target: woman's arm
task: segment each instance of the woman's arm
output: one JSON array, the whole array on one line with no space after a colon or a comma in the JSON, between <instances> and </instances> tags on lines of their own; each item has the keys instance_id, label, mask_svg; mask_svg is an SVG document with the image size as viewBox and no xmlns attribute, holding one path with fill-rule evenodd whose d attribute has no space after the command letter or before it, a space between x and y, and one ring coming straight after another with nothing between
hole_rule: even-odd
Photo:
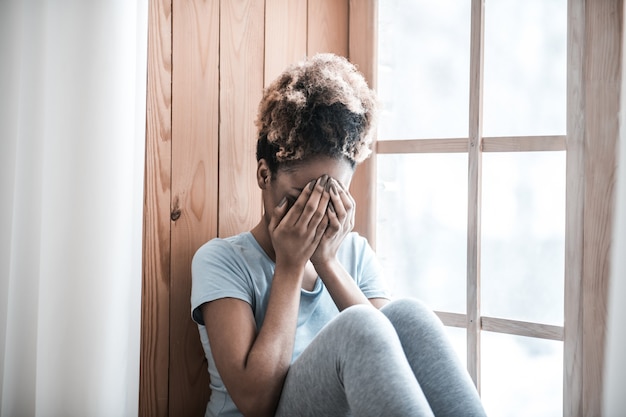
<instances>
[{"instance_id":1,"label":"woman's arm","mask_svg":"<svg viewBox=\"0 0 626 417\"><path fill-rule=\"evenodd\" d=\"M354 280L337 259L336 255L341 244L345 238L353 230L356 204L350 193L335 180L331 178L330 193L330 202L327 214L329 221L327 228L314 255L311 260L317 272L324 283L335 303L340 311L355 304L371 304L378 308L384 306L389 300L382 298L376 298L368 299L363 293Z\"/></svg>"},{"instance_id":2,"label":"woman's arm","mask_svg":"<svg viewBox=\"0 0 626 417\"><path fill-rule=\"evenodd\" d=\"M316 270L320 277L323 281L332 298L340 311L353 305L360 304L369 304L370 302L357 285L352 277L338 261L335 259L326 263L315 265Z\"/></svg>"},{"instance_id":3,"label":"woman's arm","mask_svg":"<svg viewBox=\"0 0 626 417\"><path fill-rule=\"evenodd\" d=\"M268 228L276 256L276 264L266 312L262 328L257 332L253 313L249 303L231 298L220 299L206 303L201 307L213 357L226 388L238 409L246 416L272 416L277 406L286 374L289 367L293 350L303 276L306 263L317 247L327 225L326 211L329 197L319 179L305 188L292 207L288 210L285 198L274 210Z\"/></svg>"},{"instance_id":4,"label":"woman's arm","mask_svg":"<svg viewBox=\"0 0 626 417\"><path fill-rule=\"evenodd\" d=\"M377 308L381 308L390 301L385 298L372 298L368 299L363 293L352 277L338 261L335 260L331 262L316 266L316 270L322 279L332 298L340 311L353 305L360 304L371 304Z\"/></svg>"},{"instance_id":5,"label":"woman's arm","mask_svg":"<svg viewBox=\"0 0 626 417\"><path fill-rule=\"evenodd\" d=\"M290 362L293 349L299 303L301 278L304 270L281 268L277 266L264 323L258 334L252 310L249 304L241 300L230 298L219 299L202 305L202 312L213 355L219 373L231 397L244 416L271 416L275 411Z\"/></svg>"}]
</instances>

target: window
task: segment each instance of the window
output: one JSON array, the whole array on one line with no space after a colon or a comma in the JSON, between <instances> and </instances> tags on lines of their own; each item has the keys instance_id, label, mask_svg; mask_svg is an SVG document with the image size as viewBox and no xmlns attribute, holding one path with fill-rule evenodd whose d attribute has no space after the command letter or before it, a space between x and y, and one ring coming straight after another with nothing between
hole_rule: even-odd
<instances>
[{"instance_id":1,"label":"window","mask_svg":"<svg viewBox=\"0 0 626 417\"><path fill-rule=\"evenodd\" d=\"M387 0L379 2L378 91L383 106L377 148L377 251L396 293L420 298L437 311L480 391L488 414L514 416L563 415L563 359L564 289L567 0L461 0L429 1Z\"/></svg>"}]
</instances>

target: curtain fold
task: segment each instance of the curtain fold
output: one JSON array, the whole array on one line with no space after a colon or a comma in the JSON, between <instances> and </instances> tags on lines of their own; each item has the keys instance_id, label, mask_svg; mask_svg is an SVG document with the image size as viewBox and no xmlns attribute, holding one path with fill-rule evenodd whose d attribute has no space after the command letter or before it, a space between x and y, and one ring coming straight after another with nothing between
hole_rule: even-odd
<instances>
[{"instance_id":1,"label":"curtain fold","mask_svg":"<svg viewBox=\"0 0 626 417\"><path fill-rule=\"evenodd\" d=\"M9 0L0 2L0 252L0 416L117 416L136 415L138 406L141 291L142 230L147 38L147 0L51 1Z\"/></svg>"}]
</instances>

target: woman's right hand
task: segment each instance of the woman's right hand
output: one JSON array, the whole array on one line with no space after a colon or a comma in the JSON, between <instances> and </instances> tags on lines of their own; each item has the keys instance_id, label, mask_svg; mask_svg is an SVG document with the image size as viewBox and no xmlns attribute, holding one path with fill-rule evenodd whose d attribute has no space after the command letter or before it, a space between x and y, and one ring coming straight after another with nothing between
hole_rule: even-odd
<instances>
[{"instance_id":1,"label":"woman's right hand","mask_svg":"<svg viewBox=\"0 0 626 417\"><path fill-rule=\"evenodd\" d=\"M273 211L269 226L269 231L276 258L276 264L294 267L303 267L315 251L328 225L328 217L326 213L330 196L327 186L330 177L325 175L307 184L291 208L288 207L287 199L283 198L279 204Z\"/></svg>"},{"instance_id":2,"label":"woman's right hand","mask_svg":"<svg viewBox=\"0 0 626 417\"><path fill-rule=\"evenodd\" d=\"M276 259L276 265L263 325L258 330L252 307L246 302L236 298L221 298L204 304L202 308L206 331L211 344L211 350L218 371L234 402L243 415L267 416L274 415L291 361L295 340L302 282L306 263L316 249L327 227L328 219L326 212L330 196L324 187L328 180L327 176L309 182L290 208L285 197L272 211L268 227Z\"/></svg>"}]
</instances>

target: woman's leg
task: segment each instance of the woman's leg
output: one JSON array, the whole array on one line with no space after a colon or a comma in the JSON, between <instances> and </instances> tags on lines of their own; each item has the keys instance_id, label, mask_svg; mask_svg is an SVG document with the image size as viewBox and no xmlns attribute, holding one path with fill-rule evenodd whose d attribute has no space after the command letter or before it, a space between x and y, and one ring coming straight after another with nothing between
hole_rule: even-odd
<instances>
[{"instance_id":1,"label":"woman's leg","mask_svg":"<svg viewBox=\"0 0 626 417\"><path fill-rule=\"evenodd\" d=\"M390 303L381 309L395 328L412 369L433 411L436 416L486 416L477 392L469 375L463 367L448 340L441 322L433 312L417 300L405 299L400 299Z\"/></svg>"},{"instance_id":2,"label":"woman's leg","mask_svg":"<svg viewBox=\"0 0 626 417\"><path fill-rule=\"evenodd\" d=\"M330 416L386 417L433 416L432 412L407 360L396 332L390 322L381 312L370 306L354 306L345 310L325 327L292 365L287 376L276 415L280 417L303 416Z\"/></svg>"}]
</instances>

